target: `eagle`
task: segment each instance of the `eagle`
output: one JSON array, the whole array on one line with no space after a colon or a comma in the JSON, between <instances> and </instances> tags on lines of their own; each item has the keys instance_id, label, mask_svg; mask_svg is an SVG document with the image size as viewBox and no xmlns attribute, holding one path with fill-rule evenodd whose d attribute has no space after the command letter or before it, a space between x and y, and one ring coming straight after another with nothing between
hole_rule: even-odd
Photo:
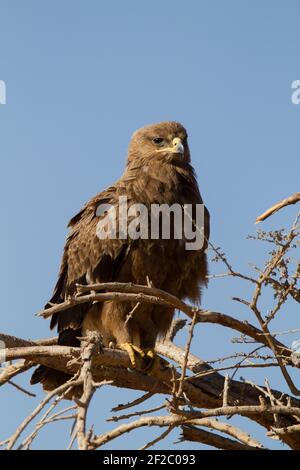
<instances>
[{"instance_id":1,"label":"eagle","mask_svg":"<svg viewBox=\"0 0 300 470\"><path fill-rule=\"evenodd\" d=\"M180 123L172 121L149 125L136 131L129 144L127 162L124 173L118 181L88 201L68 224L69 230L64 249L58 278L52 297L45 308L64 302L76 293L77 284L90 285L95 283L112 282L147 284L150 280L152 285L177 297L199 303L201 299L201 288L206 285L208 272L206 250L209 237L209 213L203 202L191 162L187 131ZM71 304L68 309L54 314L51 319L51 329L57 327L59 345L80 346L80 338L93 331L100 332L104 347L113 347L127 350L132 366L148 372L155 358L155 342L165 336L171 324L176 309L170 307L144 303L138 306L131 302L119 302L114 300L100 303ZM103 221L108 212L99 214L99 207L120 208L120 203L126 196L127 206L142 205L151 211L153 205L192 207L191 217L193 228L197 225L195 219L195 208L200 204L204 209L203 237L204 243L196 249L187 249L183 232L180 238L176 232L176 227L170 230L170 237L165 237L160 226L157 237L138 237L120 236L120 225L115 236L99 237L99 221ZM52 390L70 378L67 374L40 365L32 375L31 384L42 383L45 390ZM161 224L161 214L155 219ZM134 307L134 313L128 317Z\"/></svg>"}]
</instances>

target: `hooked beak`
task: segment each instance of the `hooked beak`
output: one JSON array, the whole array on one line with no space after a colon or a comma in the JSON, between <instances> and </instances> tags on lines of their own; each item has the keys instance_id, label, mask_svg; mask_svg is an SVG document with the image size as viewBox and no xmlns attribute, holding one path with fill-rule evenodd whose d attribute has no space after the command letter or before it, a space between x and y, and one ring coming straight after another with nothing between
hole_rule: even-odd
<instances>
[{"instance_id":1,"label":"hooked beak","mask_svg":"<svg viewBox=\"0 0 300 470\"><path fill-rule=\"evenodd\" d=\"M184 147L181 139L176 137L176 138L173 139L172 143L172 147L165 147L158 150L156 150L156 152L161 153L161 152L166 153L171 153L183 155L184 153Z\"/></svg>"},{"instance_id":2,"label":"hooked beak","mask_svg":"<svg viewBox=\"0 0 300 470\"><path fill-rule=\"evenodd\" d=\"M184 154L184 147L180 138L174 138L172 144L173 144L173 148L172 152L175 153Z\"/></svg>"}]
</instances>

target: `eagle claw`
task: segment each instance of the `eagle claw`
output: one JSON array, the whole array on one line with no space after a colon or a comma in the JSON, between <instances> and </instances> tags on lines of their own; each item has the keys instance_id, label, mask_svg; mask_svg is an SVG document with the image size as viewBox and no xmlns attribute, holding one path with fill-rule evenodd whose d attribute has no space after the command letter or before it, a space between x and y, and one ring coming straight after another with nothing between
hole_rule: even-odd
<instances>
[{"instance_id":1,"label":"eagle claw","mask_svg":"<svg viewBox=\"0 0 300 470\"><path fill-rule=\"evenodd\" d=\"M156 370L159 364L159 359L154 350L150 349L144 350L135 345L131 343L124 343L120 345L120 348L128 353L130 361L131 368L140 370L147 373L151 374L155 370Z\"/></svg>"},{"instance_id":2,"label":"eagle claw","mask_svg":"<svg viewBox=\"0 0 300 470\"><path fill-rule=\"evenodd\" d=\"M143 359L144 359L145 354L143 350L131 343L124 343L120 345L120 348L128 353L131 365L131 368L136 369L136 368L140 368L140 364L141 364Z\"/></svg>"},{"instance_id":3,"label":"eagle claw","mask_svg":"<svg viewBox=\"0 0 300 470\"><path fill-rule=\"evenodd\" d=\"M160 363L160 359L159 357L153 349L150 349L145 352L145 357L143 363L144 361L145 366L143 367L143 371L147 372L150 375L154 373L155 371L159 369Z\"/></svg>"}]
</instances>

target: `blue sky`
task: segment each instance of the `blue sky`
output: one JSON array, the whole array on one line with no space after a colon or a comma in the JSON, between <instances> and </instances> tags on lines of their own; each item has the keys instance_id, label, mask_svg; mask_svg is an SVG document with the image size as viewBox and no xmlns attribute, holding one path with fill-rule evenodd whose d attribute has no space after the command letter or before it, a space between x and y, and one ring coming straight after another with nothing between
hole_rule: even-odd
<instances>
[{"instance_id":1,"label":"blue sky","mask_svg":"<svg viewBox=\"0 0 300 470\"><path fill-rule=\"evenodd\" d=\"M212 225L212 241L226 252L237 269L248 272L250 260L262 265L266 255L265 247L245 238L255 231L254 221L257 215L278 200L299 190L299 129L300 107L291 103L291 83L300 78L299 55L300 5L297 0L281 1L209 0L120 1L74 1L0 0L0 77L7 85L7 105L0 105L0 135L1 265L0 280L2 288L0 331L29 338L49 336L48 323L34 316L49 297L55 282L69 218L93 195L103 189L122 174L129 140L134 129L149 123L165 120L179 120L188 130L193 162L203 197L211 213ZM248 285L227 280L213 280L203 297L203 307L226 312L255 323L247 309L230 301L233 295L250 296ZM213 359L238 348L229 341L236 333L211 325L198 325L192 350L205 359ZM8 435L35 405L36 401L7 387L0 390L0 440ZM129 400L138 393L108 388L99 393L94 403L92 420L96 423L96 432L112 427L104 422L112 405ZM67 440L65 423L45 430L36 442L36 448L64 448ZM142 445L155 434L142 430L110 443L109 448L134 448ZM263 225L266 230L291 224L295 211L295 207L280 212ZM297 327L295 306L279 315L275 328ZM268 371L272 387L285 389L278 372ZM170 447L179 434L175 432L157 448ZM247 377L263 381L266 372L250 373ZM250 428L264 441L264 431L251 424ZM224 270L219 265L210 267L212 272ZM27 375L18 382L29 385ZM181 443L178 448L194 447ZM281 448L275 440L271 445ZM38 397L42 396L37 386Z\"/></svg>"}]
</instances>

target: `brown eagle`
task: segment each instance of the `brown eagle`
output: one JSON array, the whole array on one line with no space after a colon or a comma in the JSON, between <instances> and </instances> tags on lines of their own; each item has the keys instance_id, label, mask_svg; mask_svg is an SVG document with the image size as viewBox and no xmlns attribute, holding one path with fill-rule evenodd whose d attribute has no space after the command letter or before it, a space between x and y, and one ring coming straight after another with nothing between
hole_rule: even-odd
<instances>
[{"instance_id":1,"label":"brown eagle","mask_svg":"<svg viewBox=\"0 0 300 470\"><path fill-rule=\"evenodd\" d=\"M201 286L206 284L207 274L207 264L205 251L209 234L209 213L205 207L204 227L205 243L200 249L187 250L183 239L175 236L175 231L171 230L169 239L164 237L160 228L158 237L152 238L109 237L100 239L96 230L99 222L98 208L103 204L108 204L117 209L120 203L120 197L126 196L128 205L141 204L150 209L152 204L178 204L182 207L187 204L194 206L203 203L191 162L186 129L178 122L164 122L147 126L135 132L129 146L127 164L123 176L114 184L91 199L69 223L70 232L66 241L58 279L53 295L46 308L63 302L76 291L76 283L85 284L114 281L127 283L146 284L149 278L154 286L181 298L199 302L201 294ZM133 367L138 366L145 369L150 363L142 359L154 357L155 343L158 337L163 337L170 326L175 309L151 304L142 304L127 322L127 316L134 306L128 302L106 301L104 303L71 305L69 309L53 315L51 322L51 328L57 327L60 345L80 346L79 338L89 331L97 330L102 334L104 347L116 347L128 351ZM64 373L41 366L36 369L30 383L43 383L44 388L49 390L62 383L69 377ZM194 210L192 220L195 225Z\"/></svg>"}]
</instances>

